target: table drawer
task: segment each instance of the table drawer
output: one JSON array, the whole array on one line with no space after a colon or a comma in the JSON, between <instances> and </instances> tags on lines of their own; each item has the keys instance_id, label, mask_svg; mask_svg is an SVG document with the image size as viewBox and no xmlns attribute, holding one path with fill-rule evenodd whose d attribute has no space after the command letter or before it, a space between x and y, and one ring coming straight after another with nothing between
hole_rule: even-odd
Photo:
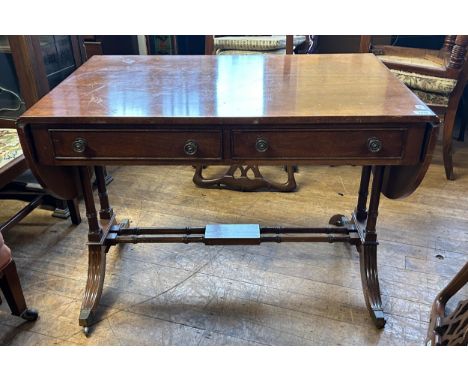
<instances>
[{"instance_id":1,"label":"table drawer","mask_svg":"<svg viewBox=\"0 0 468 382\"><path fill-rule=\"evenodd\" d=\"M297 159L311 159L320 158L335 159L358 158L403 158L407 132L405 128L365 130L359 129L354 130L350 129L342 130L328 129L283 131L263 130L250 131L232 130L231 146L232 157L236 159Z\"/></svg>"},{"instance_id":2,"label":"table drawer","mask_svg":"<svg viewBox=\"0 0 468 382\"><path fill-rule=\"evenodd\" d=\"M122 129L70 130L50 129L49 134L52 142L55 159L91 158L96 159L126 159L137 158L141 160L148 159L166 159L191 160L195 158L202 159L222 159L222 134L220 130L209 130L199 131L193 130L171 131L130 129L126 130Z\"/></svg>"}]
</instances>

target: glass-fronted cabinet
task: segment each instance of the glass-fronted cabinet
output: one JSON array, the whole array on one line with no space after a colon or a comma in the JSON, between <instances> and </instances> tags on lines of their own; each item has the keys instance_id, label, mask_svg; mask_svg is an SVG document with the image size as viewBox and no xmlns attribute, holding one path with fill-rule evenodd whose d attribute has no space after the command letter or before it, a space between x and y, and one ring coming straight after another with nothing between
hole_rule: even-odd
<instances>
[{"instance_id":1,"label":"glass-fronted cabinet","mask_svg":"<svg viewBox=\"0 0 468 382\"><path fill-rule=\"evenodd\" d=\"M12 121L14 122L18 116L22 114L25 110L25 103L21 96L19 82L14 63L10 44L7 36L0 36L0 120L5 121L5 125L10 125Z\"/></svg>"},{"instance_id":2,"label":"glass-fronted cabinet","mask_svg":"<svg viewBox=\"0 0 468 382\"><path fill-rule=\"evenodd\" d=\"M75 201L63 201L46 194L40 187L33 175L27 171L27 164L15 129L17 120L19 116L81 65L85 58L84 50L81 37L75 36L0 36L0 202L4 199L14 199L30 203L6 222L0 222L0 229L4 232L12 227L38 205L38 201L49 207L55 208L54 216L66 218L71 215L73 223L78 224L80 220L79 212L76 207Z\"/></svg>"},{"instance_id":3,"label":"glass-fronted cabinet","mask_svg":"<svg viewBox=\"0 0 468 382\"><path fill-rule=\"evenodd\" d=\"M57 85L76 69L78 65L76 64L73 52L73 46L71 36L39 36L39 42L49 87L51 89Z\"/></svg>"},{"instance_id":4,"label":"glass-fronted cabinet","mask_svg":"<svg viewBox=\"0 0 468 382\"><path fill-rule=\"evenodd\" d=\"M0 36L0 128L14 128L16 120L24 111L73 72L86 59L81 38L77 36Z\"/></svg>"}]
</instances>

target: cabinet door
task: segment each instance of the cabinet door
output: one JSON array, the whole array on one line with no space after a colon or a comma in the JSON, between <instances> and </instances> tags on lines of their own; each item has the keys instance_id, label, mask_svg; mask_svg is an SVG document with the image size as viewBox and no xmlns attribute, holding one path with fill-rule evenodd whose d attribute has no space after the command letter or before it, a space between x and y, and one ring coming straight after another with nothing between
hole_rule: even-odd
<instances>
[{"instance_id":1,"label":"cabinet door","mask_svg":"<svg viewBox=\"0 0 468 382\"><path fill-rule=\"evenodd\" d=\"M38 36L39 44L45 68L46 75L49 86L50 89L54 88L77 68L81 62L77 62L75 55L74 48L72 40L72 36Z\"/></svg>"},{"instance_id":2,"label":"cabinet door","mask_svg":"<svg viewBox=\"0 0 468 382\"><path fill-rule=\"evenodd\" d=\"M14 123L19 115L21 115L25 110L25 103L21 95L19 82L13 59L11 48L9 41L8 36L0 36L0 127L14 127Z\"/></svg>"}]
</instances>

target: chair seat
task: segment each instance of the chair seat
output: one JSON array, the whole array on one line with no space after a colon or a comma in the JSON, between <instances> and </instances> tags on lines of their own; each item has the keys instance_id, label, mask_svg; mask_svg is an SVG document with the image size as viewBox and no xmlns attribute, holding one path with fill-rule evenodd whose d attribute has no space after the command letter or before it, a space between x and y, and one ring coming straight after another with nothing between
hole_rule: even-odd
<instances>
[{"instance_id":1,"label":"chair seat","mask_svg":"<svg viewBox=\"0 0 468 382\"><path fill-rule=\"evenodd\" d=\"M440 94L428 92L420 91L422 90L411 89L423 102L430 105L434 105L446 107L448 106L449 98L448 96Z\"/></svg>"},{"instance_id":2,"label":"chair seat","mask_svg":"<svg viewBox=\"0 0 468 382\"><path fill-rule=\"evenodd\" d=\"M286 49L282 49L267 51L262 51L234 50L222 50L220 49L216 51L216 55L244 55L265 54L274 54L285 55L286 53Z\"/></svg>"},{"instance_id":3,"label":"chair seat","mask_svg":"<svg viewBox=\"0 0 468 382\"><path fill-rule=\"evenodd\" d=\"M419 90L425 92L434 93L439 94L445 96L449 96L452 92L456 86L457 80L453 79L437 77L408 72L397 70L392 69L391 71L406 85L413 90Z\"/></svg>"},{"instance_id":4,"label":"chair seat","mask_svg":"<svg viewBox=\"0 0 468 382\"><path fill-rule=\"evenodd\" d=\"M389 63L411 65L415 65L424 67L429 68L444 68L445 64L443 60L437 57L421 57L405 56L389 55L385 54L383 55L377 55L378 58L385 63Z\"/></svg>"},{"instance_id":5,"label":"chair seat","mask_svg":"<svg viewBox=\"0 0 468 382\"><path fill-rule=\"evenodd\" d=\"M214 46L215 50L231 50L254 51L273 51L286 48L286 35L280 35L276 36L234 36L214 37ZM297 46L301 44L306 40L306 36L294 36L293 41L294 46Z\"/></svg>"},{"instance_id":6,"label":"chair seat","mask_svg":"<svg viewBox=\"0 0 468 382\"><path fill-rule=\"evenodd\" d=\"M12 258L10 249L4 244L4 241L2 236L0 232L0 270L1 270L7 265L10 263Z\"/></svg>"},{"instance_id":7,"label":"chair seat","mask_svg":"<svg viewBox=\"0 0 468 382\"><path fill-rule=\"evenodd\" d=\"M4 166L11 161L22 155L22 150L17 133L15 129L0 129L0 168Z\"/></svg>"}]
</instances>

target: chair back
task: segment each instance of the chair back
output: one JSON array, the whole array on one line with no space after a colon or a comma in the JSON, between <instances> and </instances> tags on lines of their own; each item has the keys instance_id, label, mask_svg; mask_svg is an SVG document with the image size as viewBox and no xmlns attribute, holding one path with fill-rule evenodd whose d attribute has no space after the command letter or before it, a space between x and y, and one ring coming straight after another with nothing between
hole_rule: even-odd
<instances>
[{"instance_id":1,"label":"chair back","mask_svg":"<svg viewBox=\"0 0 468 382\"><path fill-rule=\"evenodd\" d=\"M215 54L214 49L214 35L208 35L206 36L205 37L205 55L211 55ZM286 54L293 54L294 48L294 36L292 35L286 35Z\"/></svg>"},{"instance_id":2,"label":"chair back","mask_svg":"<svg viewBox=\"0 0 468 382\"><path fill-rule=\"evenodd\" d=\"M444 77L457 79L461 74L467 61L468 35L447 35L444 40L444 43L440 51L440 55L446 58L446 62L444 70L445 74ZM360 53L366 53L373 52L372 45L372 36L364 35L366 36L361 36L360 43ZM406 47L401 49L407 49ZM432 73L426 73L430 75Z\"/></svg>"}]
</instances>

